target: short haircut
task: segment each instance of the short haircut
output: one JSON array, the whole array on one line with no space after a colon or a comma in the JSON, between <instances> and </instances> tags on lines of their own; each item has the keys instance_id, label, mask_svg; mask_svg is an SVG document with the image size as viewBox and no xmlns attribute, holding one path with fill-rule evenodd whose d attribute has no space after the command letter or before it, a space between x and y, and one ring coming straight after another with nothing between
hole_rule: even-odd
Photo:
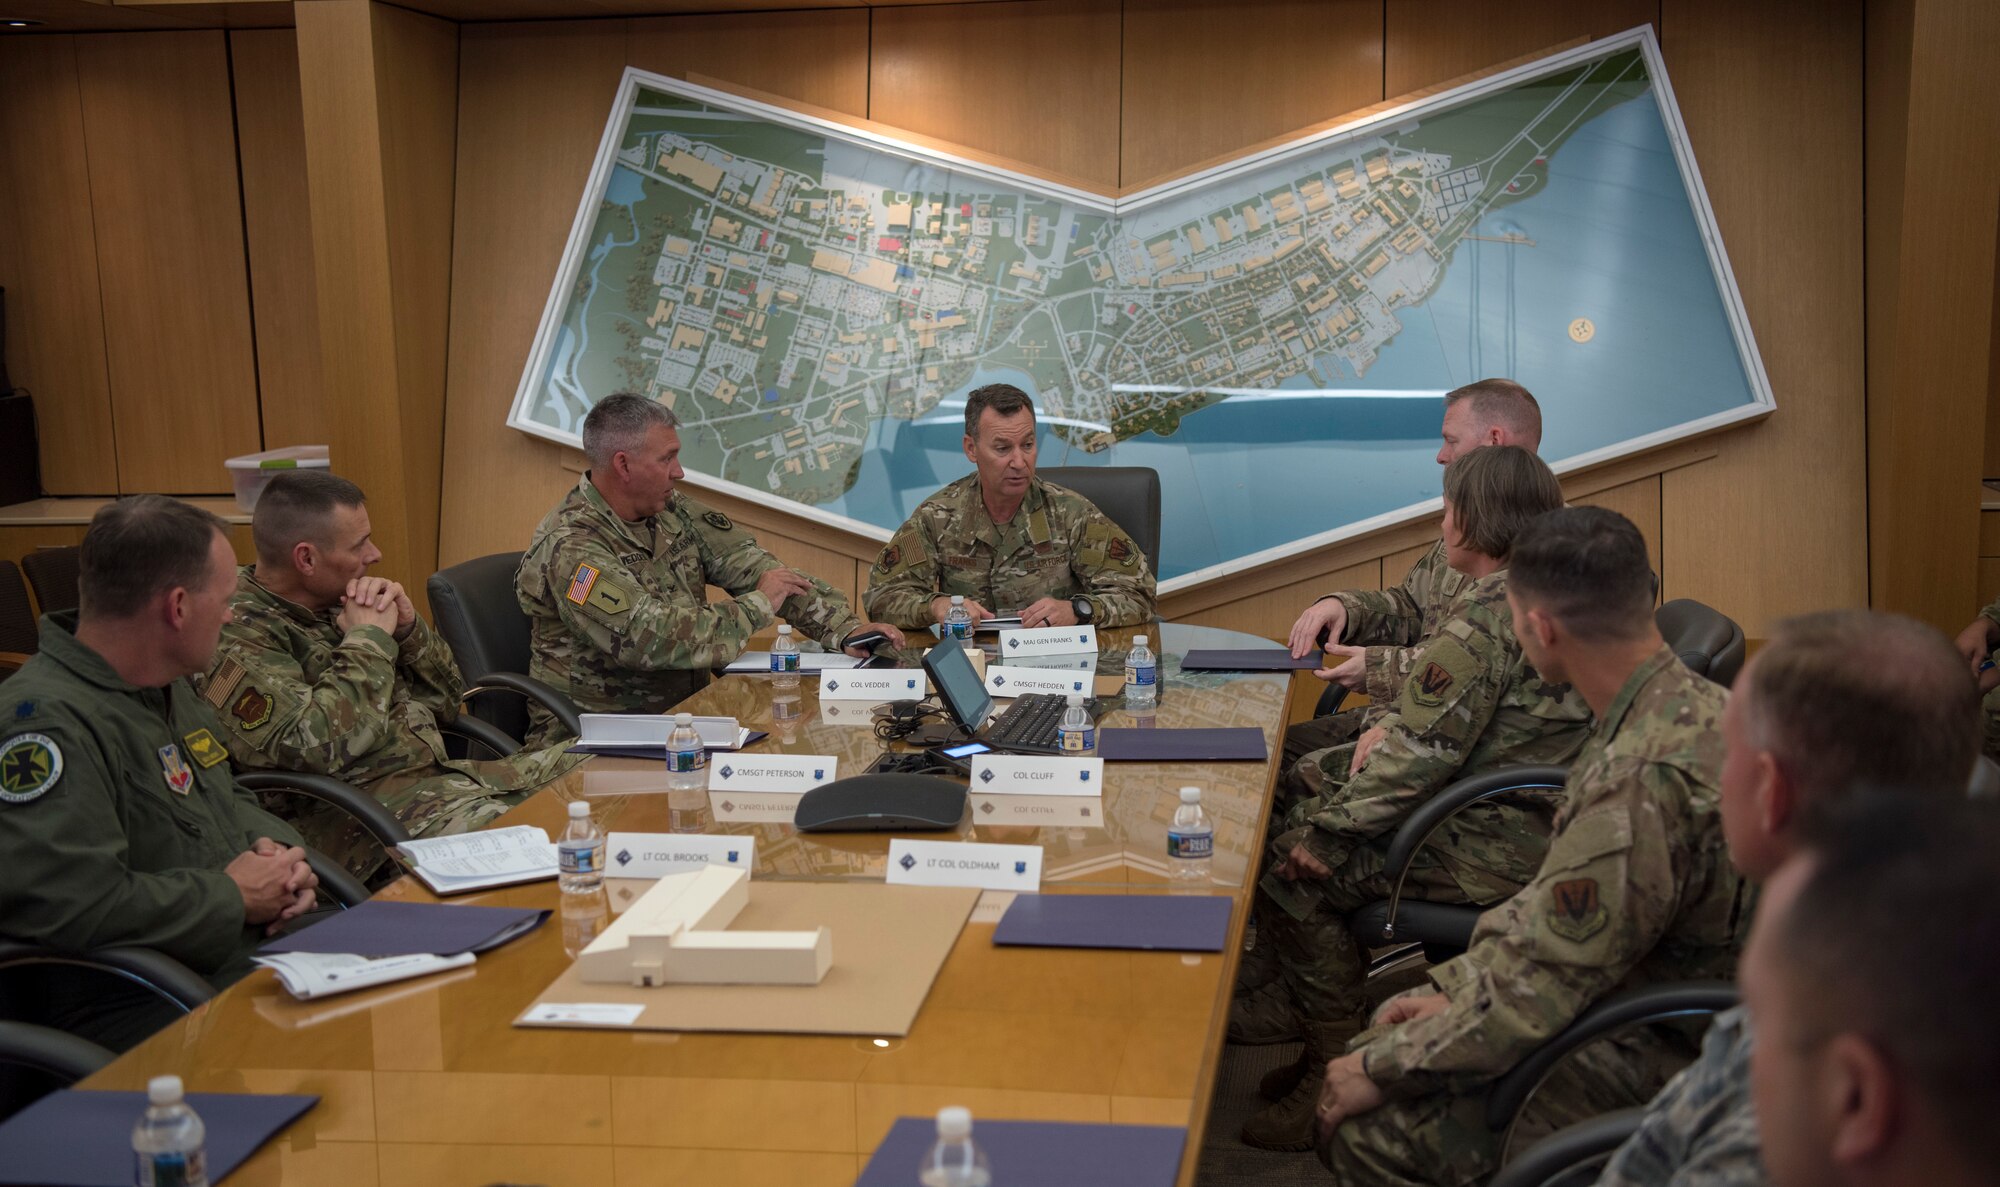
<instances>
[{"instance_id":1,"label":"short haircut","mask_svg":"<svg viewBox=\"0 0 2000 1187\"><path fill-rule=\"evenodd\" d=\"M965 435L977 440L979 422L984 411L990 408L1003 417L1010 416L1023 409L1027 410L1032 421L1035 415L1034 405L1026 393L1017 387L1007 384L990 384L974 390L968 395L965 410Z\"/></svg>"},{"instance_id":2,"label":"short haircut","mask_svg":"<svg viewBox=\"0 0 2000 1187\"><path fill-rule=\"evenodd\" d=\"M336 507L359 507L365 505L365 495L357 485L328 471L315 469L287 471L273 478L260 494L252 518L252 536L259 561L272 564L287 564L292 550L299 541L326 544L330 518Z\"/></svg>"},{"instance_id":3,"label":"short haircut","mask_svg":"<svg viewBox=\"0 0 2000 1187\"><path fill-rule=\"evenodd\" d=\"M658 425L670 429L678 428L678 419L674 412L663 404L629 392L621 392L606 397L598 402L585 417L581 434L584 451L594 466L608 467L616 453L638 450L652 426Z\"/></svg>"},{"instance_id":4,"label":"short haircut","mask_svg":"<svg viewBox=\"0 0 2000 1187\"><path fill-rule=\"evenodd\" d=\"M1554 474L1533 452L1519 446L1505 445L1475 449L1460 455L1446 467L1443 481L1444 497L1450 503L1461 544L1489 557L1506 560L1520 531L1539 516L1563 507L1563 492Z\"/></svg>"},{"instance_id":5,"label":"short haircut","mask_svg":"<svg viewBox=\"0 0 2000 1187\"><path fill-rule=\"evenodd\" d=\"M1747 673L1749 725L1755 745L1774 754L1790 778L1802 788L1808 813L1860 784L1954 787L1962 795L1982 745L1983 721L1980 697L1964 659L1949 640L1932 627L1902 615L1856 609L1818 612L1778 622Z\"/></svg>"},{"instance_id":6,"label":"short haircut","mask_svg":"<svg viewBox=\"0 0 2000 1187\"><path fill-rule=\"evenodd\" d=\"M1656 585L1644 539L1632 522L1616 512L1596 507L1568 507L1546 513L1523 528L1514 541L1508 568L1510 589L1555 616L1570 633L1585 641L1639 638L1651 627Z\"/></svg>"},{"instance_id":7,"label":"short haircut","mask_svg":"<svg viewBox=\"0 0 2000 1187\"><path fill-rule=\"evenodd\" d=\"M158 596L175 588L199 590L207 585L214 536L227 532L225 522L210 512L164 495L146 494L122 498L98 510L81 544L79 585L81 617L88 619L125 619L137 614Z\"/></svg>"},{"instance_id":8,"label":"short haircut","mask_svg":"<svg viewBox=\"0 0 2000 1187\"><path fill-rule=\"evenodd\" d=\"M1542 431L1542 420L1538 402L1524 386L1504 378L1487 378L1459 387L1445 395L1447 409L1462 401L1468 401L1473 415L1482 424L1505 428L1512 433L1539 442Z\"/></svg>"},{"instance_id":9,"label":"short haircut","mask_svg":"<svg viewBox=\"0 0 2000 1187\"><path fill-rule=\"evenodd\" d=\"M1859 793L1839 812L1826 815L1805 839L1810 868L1775 937L1773 951L1785 968L1794 1028L1810 1048L1839 1033L1862 1034L1902 1073L1941 1119L1934 1131L1960 1143L1960 1153L1975 1166L2000 1161L2000 1076L2000 1025L1989 994L2000 978L2000 806L1940 793L1911 795L1901 787L1874 794Z\"/></svg>"}]
</instances>

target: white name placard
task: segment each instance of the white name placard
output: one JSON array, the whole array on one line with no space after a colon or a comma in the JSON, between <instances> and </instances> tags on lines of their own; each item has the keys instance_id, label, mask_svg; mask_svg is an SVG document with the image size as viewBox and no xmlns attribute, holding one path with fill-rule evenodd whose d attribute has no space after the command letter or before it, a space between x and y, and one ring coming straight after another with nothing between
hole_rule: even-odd
<instances>
[{"instance_id":1,"label":"white name placard","mask_svg":"<svg viewBox=\"0 0 2000 1187\"><path fill-rule=\"evenodd\" d=\"M993 697L1012 697L1026 693L1081 694L1088 698L1092 693L1092 678L1089 673L1080 671L1072 672L1030 668L1019 666L990 667L984 680L987 689Z\"/></svg>"},{"instance_id":2,"label":"white name placard","mask_svg":"<svg viewBox=\"0 0 2000 1187\"><path fill-rule=\"evenodd\" d=\"M973 792L967 797L974 822L980 824L1076 828L1104 828L1103 803L1097 798L1069 796L997 794Z\"/></svg>"},{"instance_id":3,"label":"white name placard","mask_svg":"<svg viewBox=\"0 0 2000 1187\"><path fill-rule=\"evenodd\" d=\"M715 756L709 763L708 790L802 793L836 779L836 756L825 755L729 754Z\"/></svg>"},{"instance_id":4,"label":"white name placard","mask_svg":"<svg viewBox=\"0 0 2000 1187\"><path fill-rule=\"evenodd\" d=\"M713 791L708 794L708 802L716 820L721 821L759 823L790 823L794 821L799 798L797 794L752 792Z\"/></svg>"},{"instance_id":5,"label":"white name placard","mask_svg":"<svg viewBox=\"0 0 2000 1187\"><path fill-rule=\"evenodd\" d=\"M997 890L1032 891L1039 889L1043 854L1040 846L910 840L897 838L891 841L887 879L890 884L973 887Z\"/></svg>"},{"instance_id":6,"label":"white name placard","mask_svg":"<svg viewBox=\"0 0 2000 1187\"><path fill-rule=\"evenodd\" d=\"M1086 796L1101 796L1103 785L1104 760L1096 757L1075 758L1007 755L989 753L973 757L971 773L971 790L989 794L1012 794Z\"/></svg>"},{"instance_id":7,"label":"white name placard","mask_svg":"<svg viewBox=\"0 0 2000 1187\"><path fill-rule=\"evenodd\" d=\"M822 700L818 711L822 720L833 725L856 727L872 727L874 722L874 706L883 702L879 699L869 701L845 702L834 700Z\"/></svg>"},{"instance_id":8,"label":"white name placard","mask_svg":"<svg viewBox=\"0 0 2000 1187\"><path fill-rule=\"evenodd\" d=\"M1029 628L999 632L999 654L1003 662L1018 656L1053 655L1068 655L1097 652L1098 648L1095 628L1087 626Z\"/></svg>"},{"instance_id":9,"label":"white name placard","mask_svg":"<svg viewBox=\"0 0 2000 1187\"><path fill-rule=\"evenodd\" d=\"M830 672L823 675L820 682L820 697L823 702L833 700L879 703L887 701L918 701L929 695L928 675L920 669L889 669L881 670Z\"/></svg>"},{"instance_id":10,"label":"white name placard","mask_svg":"<svg viewBox=\"0 0 2000 1187\"><path fill-rule=\"evenodd\" d=\"M1045 670L1094 672L1098 663L1096 652L1077 654L1064 654L1040 656L1010 655L1004 657L1007 664L1017 667L1029 667Z\"/></svg>"},{"instance_id":11,"label":"white name placard","mask_svg":"<svg viewBox=\"0 0 2000 1187\"><path fill-rule=\"evenodd\" d=\"M607 873L610 877L655 879L711 864L748 871L754 867L755 837L747 836L611 832L607 838Z\"/></svg>"}]
</instances>

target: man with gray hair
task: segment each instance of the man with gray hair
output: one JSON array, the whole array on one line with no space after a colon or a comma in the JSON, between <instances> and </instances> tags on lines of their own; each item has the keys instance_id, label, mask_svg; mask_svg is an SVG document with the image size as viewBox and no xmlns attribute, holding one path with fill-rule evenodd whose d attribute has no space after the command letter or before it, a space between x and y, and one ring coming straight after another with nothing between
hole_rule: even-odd
<instances>
[{"instance_id":1,"label":"man with gray hair","mask_svg":"<svg viewBox=\"0 0 2000 1187\"><path fill-rule=\"evenodd\" d=\"M379 800L417 837L443 836L481 828L583 759L556 747L489 759L452 758L440 728L458 719L466 685L447 644L418 614L401 585L366 572L382 555L374 543L364 494L356 485L325 470L297 470L276 476L263 492L251 520L258 561L238 571L233 618L198 689L220 716L225 738L241 768L307 771L350 782ZM365 879L383 868L388 855L344 813L324 806L297 820L309 842Z\"/></svg>"},{"instance_id":2,"label":"man with gray hair","mask_svg":"<svg viewBox=\"0 0 2000 1187\"><path fill-rule=\"evenodd\" d=\"M721 511L709 508L675 488L683 475L676 418L663 404L622 392L599 401L584 420L583 445L593 467L539 526L517 574L517 601L533 623L531 675L562 692L586 712L662 712L707 684L710 672L740 656L751 636L782 617L838 651L856 634L879 630L898 648L905 639L893 625L861 622L844 595L828 584L785 567ZM713 583L730 597L710 604L704 588ZM539 713L537 739L548 737L553 723Z\"/></svg>"}]
</instances>

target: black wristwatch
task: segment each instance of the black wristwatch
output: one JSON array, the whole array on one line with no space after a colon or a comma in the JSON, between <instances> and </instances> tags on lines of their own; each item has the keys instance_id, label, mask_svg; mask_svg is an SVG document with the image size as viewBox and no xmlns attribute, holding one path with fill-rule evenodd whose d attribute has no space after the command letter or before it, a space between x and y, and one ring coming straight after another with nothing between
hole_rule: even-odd
<instances>
[{"instance_id":1,"label":"black wristwatch","mask_svg":"<svg viewBox=\"0 0 2000 1187\"><path fill-rule=\"evenodd\" d=\"M1093 615L1092 601L1085 597L1077 597L1071 599L1070 603L1078 624L1087 625L1091 623Z\"/></svg>"}]
</instances>

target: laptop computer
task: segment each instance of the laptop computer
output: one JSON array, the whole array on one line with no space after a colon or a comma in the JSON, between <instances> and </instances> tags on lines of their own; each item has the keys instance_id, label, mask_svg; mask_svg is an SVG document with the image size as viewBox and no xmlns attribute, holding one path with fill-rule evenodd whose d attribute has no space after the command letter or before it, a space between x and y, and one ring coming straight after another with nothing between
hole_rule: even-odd
<instances>
[{"instance_id":1,"label":"laptop computer","mask_svg":"<svg viewBox=\"0 0 2000 1187\"><path fill-rule=\"evenodd\" d=\"M1006 711L992 720L994 700L961 645L942 643L925 652L922 664L948 714L968 737L1002 752L1033 754L1062 754L1057 732L1067 699L1056 694L1036 693L1020 695Z\"/></svg>"}]
</instances>

